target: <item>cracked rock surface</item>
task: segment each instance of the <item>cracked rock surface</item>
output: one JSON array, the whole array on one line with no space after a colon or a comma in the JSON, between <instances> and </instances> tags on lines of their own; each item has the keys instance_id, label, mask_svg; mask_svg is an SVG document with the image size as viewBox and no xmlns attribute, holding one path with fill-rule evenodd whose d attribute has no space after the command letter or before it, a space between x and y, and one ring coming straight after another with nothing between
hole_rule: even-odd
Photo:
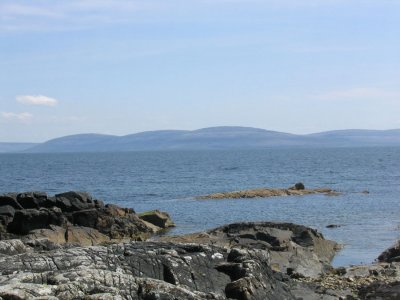
<instances>
[{"instance_id":1,"label":"cracked rock surface","mask_svg":"<svg viewBox=\"0 0 400 300\"><path fill-rule=\"evenodd\" d=\"M284 284L275 279L269 266L269 253L264 250L225 249L221 247L191 244L179 244L156 242L134 242L104 246L61 248L53 250L35 252L27 246L16 254L13 248L21 246L15 240L3 241L10 244L10 252L5 251L0 258L0 297L6 299L56 299L221 299L294 299L290 292Z\"/></svg>"}]
</instances>

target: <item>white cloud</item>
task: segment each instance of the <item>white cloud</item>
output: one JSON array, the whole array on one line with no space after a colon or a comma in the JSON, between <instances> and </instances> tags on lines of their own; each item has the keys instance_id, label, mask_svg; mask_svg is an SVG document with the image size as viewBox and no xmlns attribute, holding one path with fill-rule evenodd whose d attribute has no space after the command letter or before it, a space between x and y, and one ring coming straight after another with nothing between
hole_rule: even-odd
<instances>
[{"instance_id":1,"label":"white cloud","mask_svg":"<svg viewBox=\"0 0 400 300\"><path fill-rule=\"evenodd\" d=\"M35 105L49 106L53 106L57 105L59 101L56 99L41 95L19 95L21 96L17 96L16 99L17 101L24 104Z\"/></svg>"},{"instance_id":2,"label":"white cloud","mask_svg":"<svg viewBox=\"0 0 400 300\"><path fill-rule=\"evenodd\" d=\"M2 118L8 121L16 121L24 123L28 123L33 117L33 116L31 113L27 112L18 113L10 112L2 112L1 114Z\"/></svg>"},{"instance_id":3,"label":"white cloud","mask_svg":"<svg viewBox=\"0 0 400 300\"><path fill-rule=\"evenodd\" d=\"M382 89L378 88L364 87L355 88L344 90L338 90L325 93L313 96L312 98L322 100L332 101L339 100L369 100L373 99L382 100L396 100L394 99L400 100L400 92L396 91Z\"/></svg>"}]
</instances>

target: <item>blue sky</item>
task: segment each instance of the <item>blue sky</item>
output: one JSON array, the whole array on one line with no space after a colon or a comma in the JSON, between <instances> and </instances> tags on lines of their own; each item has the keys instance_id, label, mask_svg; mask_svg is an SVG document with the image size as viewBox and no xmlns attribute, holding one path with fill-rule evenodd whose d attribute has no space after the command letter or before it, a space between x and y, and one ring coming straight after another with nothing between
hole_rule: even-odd
<instances>
[{"instance_id":1,"label":"blue sky","mask_svg":"<svg viewBox=\"0 0 400 300\"><path fill-rule=\"evenodd\" d=\"M142 0L67 0L0 0L0 141L41 141L69 134L92 132L122 135L141 131L163 129L194 129L211 126L230 125L248 126L295 133L308 133L335 129L354 128L381 129L400 128L400 1L304 0Z\"/></svg>"}]
</instances>

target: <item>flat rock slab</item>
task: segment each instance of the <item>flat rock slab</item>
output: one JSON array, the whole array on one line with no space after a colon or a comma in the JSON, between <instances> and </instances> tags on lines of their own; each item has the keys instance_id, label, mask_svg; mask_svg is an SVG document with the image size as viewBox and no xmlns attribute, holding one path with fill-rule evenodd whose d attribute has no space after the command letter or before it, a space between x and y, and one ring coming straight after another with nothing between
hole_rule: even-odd
<instances>
[{"instance_id":1,"label":"flat rock slab","mask_svg":"<svg viewBox=\"0 0 400 300\"><path fill-rule=\"evenodd\" d=\"M304 226L290 223L268 222L243 222L226 225L204 232L190 234L178 236L163 236L159 240L177 243L196 243L206 245L217 245L221 247L228 248L234 247L248 249L259 249L268 250L270 254L271 266L274 271L296 276L318 277L331 268L330 263L335 254L338 249L338 244L332 241L324 239L323 235L314 229Z\"/></svg>"},{"instance_id":2,"label":"flat rock slab","mask_svg":"<svg viewBox=\"0 0 400 300\"><path fill-rule=\"evenodd\" d=\"M14 251L9 251L10 255L0 256L0 299L121 299L144 300L164 300L183 299L202 300L211 299L264 300L295 299L285 285L275 279L269 265L269 252L262 250L225 249L220 247L204 245L145 242L131 242L117 245L69 248L61 248L50 251L33 252L22 249L16 255ZM15 248L15 240L9 247L2 248Z\"/></svg>"},{"instance_id":3,"label":"flat rock slab","mask_svg":"<svg viewBox=\"0 0 400 300\"><path fill-rule=\"evenodd\" d=\"M260 189L253 189L237 191L217 193L206 195L196 197L196 199L202 200L209 199L228 199L251 198L264 198L281 196L297 196L315 194L324 194L328 196L337 196L341 193L328 188L308 189L302 189L300 190L291 188L283 189L278 189L262 188Z\"/></svg>"}]
</instances>

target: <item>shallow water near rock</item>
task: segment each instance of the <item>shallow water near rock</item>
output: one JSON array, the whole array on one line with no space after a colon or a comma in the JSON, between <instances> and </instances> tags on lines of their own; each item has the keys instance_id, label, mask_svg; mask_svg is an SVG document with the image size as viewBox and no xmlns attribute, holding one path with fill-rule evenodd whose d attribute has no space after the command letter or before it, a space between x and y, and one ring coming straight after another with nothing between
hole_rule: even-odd
<instances>
[{"instance_id":1,"label":"shallow water near rock","mask_svg":"<svg viewBox=\"0 0 400 300\"><path fill-rule=\"evenodd\" d=\"M342 148L338 149L282 149L234 151L191 151L157 152L100 153L42 154L0 154L0 192L41 190L51 194L73 190L82 190L91 193L96 197L121 206L134 208L138 212L157 208L169 212L177 225L170 233L174 234L195 232L238 221L284 221L307 225L319 230L328 238L343 244L344 248L334 259L335 266L372 262L380 253L394 243L400 236L400 148ZM266 187L288 187L299 181L304 182L306 186L311 188L328 187L342 192L341 196L309 195L305 196L246 199L194 200L195 196L219 192ZM325 228L331 224L341 225L336 228ZM361 192L368 189L369 194Z\"/></svg>"}]
</instances>

